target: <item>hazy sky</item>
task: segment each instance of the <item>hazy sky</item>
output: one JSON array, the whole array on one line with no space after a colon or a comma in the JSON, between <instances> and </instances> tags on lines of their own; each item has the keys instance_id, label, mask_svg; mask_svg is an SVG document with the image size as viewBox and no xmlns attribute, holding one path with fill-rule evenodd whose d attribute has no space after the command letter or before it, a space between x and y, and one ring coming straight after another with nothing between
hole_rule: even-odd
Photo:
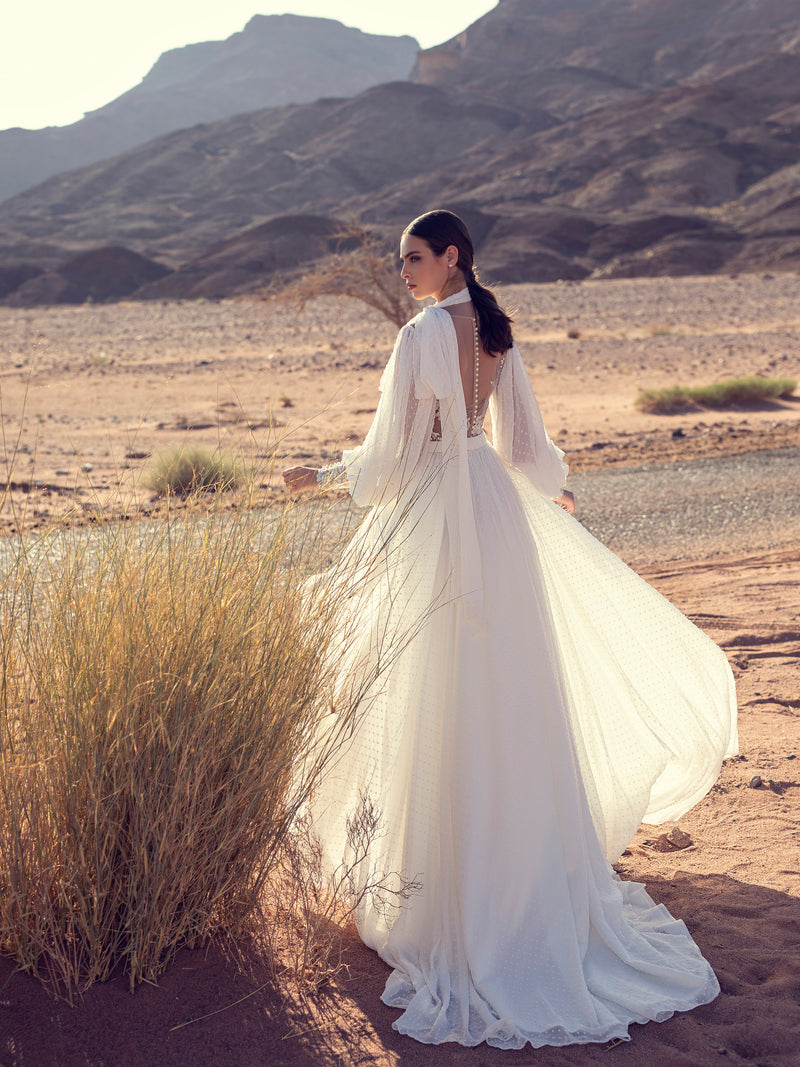
<instances>
[{"instance_id":1,"label":"hazy sky","mask_svg":"<svg viewBox=\"0 0 800 1067\"><path fill-rule=\"evenodd\" d=\"M257 0L113 0L0 0L0 130L15 126L37 128L48 125L64 125L80 119L84 112L101 106L139 82L164 50L200 41L222 39L241 29L253 14L289 13L332 18L371 33L413 36L426 48L450 39L495 5L495 0L434 0L428 3L379 0L284 0L276 3Z\"/></svg>"}]
</instances>

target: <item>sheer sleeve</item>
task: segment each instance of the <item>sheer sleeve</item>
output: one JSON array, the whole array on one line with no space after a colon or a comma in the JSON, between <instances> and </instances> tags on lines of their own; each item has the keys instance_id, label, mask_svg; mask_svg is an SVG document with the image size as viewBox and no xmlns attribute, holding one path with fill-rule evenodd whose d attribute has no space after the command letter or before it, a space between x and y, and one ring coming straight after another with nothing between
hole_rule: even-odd
<instances>
[{"instance_id":1,"label":"sheer sleeve","mask_svg":"<svg viewBox=\"0 0 800 1067\"><path fill-rule=\"evenodd\" d=\"M372 424L363 443L358 447L345 451L342 458L351 495L356 504L364 506L390 503L411 482L420 465L432 430L436 397L434 391L422 378L420 371L420 348L413 319L399 333L392 353L381 379L379 404Z\"/></svg>"},{"instance_id":2,"label":"sheer sleeve","mask_svg":"<svg viewBox=\"0 0 800 1067\"><path fill-rule=\"evenodd\" d=\"M498 385L490 401L494 446L503 458L511 465L519 469L540 492L551 498L558 498L565 484L569 466L563 462L564 453L551 440L546 432L538 405L519 348L514 344L508 354Z\"/></svg>"},{"instance_id":3,"label":"sheer sleeve","mask_svg":"<svg viewBox=\"0 0 800 1067\"><path fill-rule=\"evenodd\" d=\"M345 472L345 466L342 461L336 464L319 468L316 475L317 485L321 488L326 488L340 480Z\"/></svg>"},{"instance_id":4,"label":"sheer sleeve","mask_svg":"<svg viewBox=\"0 0 800 1067\"><path fill-rule=\"evenodd\" d=\"M402 501L400 513L419 504L427 514L438 514L446 525L452 565L448 580L448 595L460 604L472 626L481 626L483 598L482 566L476 528L467 450L468 419L461 382L455 328L447 309L427 307L401 330L381 381L381 394L374 420L362 445L342 454L352 498L358 505L374 507L380 517L386 514L385 505L389 505L389 532L404 528L393 521L397 502ZM432 446L430 441L438 400L442 440ZM437 500L437 509L428 509L432 495Z\"/></svg>"}]
</instances>

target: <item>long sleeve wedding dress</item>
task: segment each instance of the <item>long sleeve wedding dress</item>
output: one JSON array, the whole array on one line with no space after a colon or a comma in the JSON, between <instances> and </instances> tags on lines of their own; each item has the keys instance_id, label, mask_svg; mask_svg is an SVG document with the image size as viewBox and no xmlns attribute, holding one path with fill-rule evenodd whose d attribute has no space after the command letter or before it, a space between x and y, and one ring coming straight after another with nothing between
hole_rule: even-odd
<instances>
[{"instance_id":1,"label":"long sleeve wedding dress","mask_svg":"<svg viewBox=\"0 0 800 1067\"><path fill-rule=\"evenodd\" d=\"M403 1010L394 1027L424 1042L488 1043L506 1049L626 1038L629 1023L661 1019L712 1000L720 987L684 924L650 899L643 885L621 881L611 868L643 819L655 823L678 818L711 788L724 757L736 751L736 706L732 675L720 649L553 501L563 486L567 467L545 431L519 349L508 351L489 401L494 442L471 430L460 374L456 331L447 306L470 299L465 290L423 311L402 329L382 379L379 407L364 444L343 454L343 467L354 502L369 509L343 559L362 553L371 560L368 580L355 598L342 670L379 653L380 635L411 628L380 680L354 736L311 801L310 811L331 870L348 854L347 821L367 796L383 821L356 873L362 885L399 875L419 884L401 908L388 909L367 893L356 916L361 937L393 968L382 999Z\"/></svg>"}]
</instances>

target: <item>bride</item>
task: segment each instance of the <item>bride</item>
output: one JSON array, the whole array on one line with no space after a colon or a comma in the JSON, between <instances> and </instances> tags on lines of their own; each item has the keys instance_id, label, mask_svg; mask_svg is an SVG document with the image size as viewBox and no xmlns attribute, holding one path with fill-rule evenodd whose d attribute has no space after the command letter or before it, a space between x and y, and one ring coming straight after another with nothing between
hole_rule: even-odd
<instances>
[{"instance_id":1,"label":"bride","mask_svg":"<svg viewBox=\"0 0 800 1067\"><path fill-rule=\"evenodd\" d=\"M353 500L368 511L350 546L380 543L382 564L349 624L361 633L361 653L375 647L375 636L412 618L423 620L392 663L353 738L311 801L311 814L332 870L348 851L347 821L366 795L382 815L382 831L357 869L363 885L398 874L419 884L403 907L389 912L367 894L357 914L359 933L392 968L382 1000L403 1011L393 1026L420 1041L517 1048L626 1039L629 1024L663 1019L714 999L719 983L682 922L651 900L642 884L621 881L611 867L643 821L677 820L710 789L724 757L736 752L736 703L731 673L720 649L575 521L562 452L548 439L507 314L476 278L470 235L457 215L438 209L413 220L401 237L402 277L416 300L436 299L401 330L382 379L379 407L365 441L329 468L291 467L283 475L291 492L346 479ZM492 420L491 445L482 430L487 409Z\"/></svg>"}]
</instances>

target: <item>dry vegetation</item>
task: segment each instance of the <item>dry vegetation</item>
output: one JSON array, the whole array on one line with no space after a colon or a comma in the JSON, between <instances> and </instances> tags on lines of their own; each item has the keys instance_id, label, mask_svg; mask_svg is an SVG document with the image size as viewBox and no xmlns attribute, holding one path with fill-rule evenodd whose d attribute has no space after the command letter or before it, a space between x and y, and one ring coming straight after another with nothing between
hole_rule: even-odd
<instances>
[{"instance_id":1,"label":"dry vegetation","mask_svg":"<svg viewBox=\"0 0 800 1067\"><path fill-rule=\"evenodd\" d=\"M335 253L317 262L311 270L294 280L277 282L265 293L270 300L291 305L299 312L303 311L309 301L322 296L346 296L354 298L377 310L399 329L417 312L413 300L398 282L397 259L388 251L384 241L355 223L344 224L335 238L341 247Z\"/></svg>"},{"instance_id":2,"label":"dry vegetation","mask_svg":"<svg viewBox=\"0 0 800 1067\"><path fill-rule=\"evenodd\" d=\"M790 397L798 386L795 380L754 377L730 379L708 385L695 387L670 386L661 389L641 391L635 402L639 409L650 413L671 414L696 406L717 409L750 405Z\"/></svg>"},{"instance_id":3,"label":"dry vegetation","mask_svg":"<svg viewBox=\"0 0 800 1067\"><path fill-rule=\"evenodd\" d=\"M343 964L341 931L352 918L365 898L369 897L385 910L399 908L421 885L410 878L392 876L359 882L355 873L362 870L371 844L382 833L381 814L367 797L362 797L361 806L347 822L348 858L330 876L325 872L320 841L315 836L309 817L302 815L295 820L283 843L277 863L268 882L259 916L256 938L265 944L269 958L273 963L276 984L302 997L316 992L338 974Z\"/></svg>"},{"instance_id":4,"label":"dry vegetation","mask_svg":"<svg viewBox=\"0 0 800 1067\"><path fill-rule=\"evenodd\" d=\"M268 906L270 878L286 887L286 870L297 884L276 916L309 922L309 887L315 878L316 908L324 891L308 840L305 859L297 835L297 814L342 741L354 727L376 678L403 640L383 649L380 667L361 664L343 681L338 668L354 637L341 624L341 597L358 597L358 574L370 573L370 559L359 557L341 583L325 584L323 597L302 582L308 570L331 552L332 522L323 504L270 512L208 510L203 518L169 519L158 524L102 526L93 532L65 529L22 540L6 571L0 607L2 686L0 693L0 950L69 998L122 968L131 983L154 981L180 947L200 944L217 931L236 936ZM347 909L347 876L340 871L330 907L335 915ZM305 933L303 971L319 956L317 931Z\"/></svg>"},{"instance_id":5,"label":"dry vegetation","mask_svg":"<svg viewBox=\"0 0 800 1067\"><path fill-rule=\"evenodd\" d=\"M245 472L242 465L231 456L219 450L211 450L200 445L176 446L155 457L146 475L145 481L148 488L159 496L173 495L186 496L199 491L224 491L238 488L245 480Z\"/></svg>"}]
</instances>

